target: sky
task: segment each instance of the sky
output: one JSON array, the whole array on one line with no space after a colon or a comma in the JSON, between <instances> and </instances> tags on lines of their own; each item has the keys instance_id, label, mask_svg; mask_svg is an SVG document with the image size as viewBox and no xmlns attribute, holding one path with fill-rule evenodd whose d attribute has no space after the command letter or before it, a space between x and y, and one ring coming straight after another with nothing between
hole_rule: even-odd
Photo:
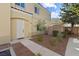
<instances>
[{"instance_id":1,"label":"sky","mask_svg":"<svg viewBox=\"0 0 79 59\"><path fill-rule=\"evenodd\" d=\"M60 10L61 12L60 8L62 7L62 3L42 3L43 7L45 7L51 14L51 18L60 18L60 15L59 17L60 14Z\"/></svg>"}]
</instances>

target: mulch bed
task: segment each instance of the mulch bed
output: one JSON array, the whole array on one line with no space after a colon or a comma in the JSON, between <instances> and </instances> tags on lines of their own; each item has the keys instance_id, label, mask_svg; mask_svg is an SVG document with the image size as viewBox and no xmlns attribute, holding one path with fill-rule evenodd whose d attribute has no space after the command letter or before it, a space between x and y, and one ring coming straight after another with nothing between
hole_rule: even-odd
<instances>
[{"instance_id":1,"label":"mulch bed","mask_svg":"<svg viewBox=\"0 0 79 59\"><path fill-rule=\"evenodd\" d=\"M34 56L34 54L27 48L22 44L21 43L17 43L12 45L15 52L17 56Z\"/></svg>"},{"instance_id":2,"label":"mulch bed","mask_svg":"<svg viewBox=\"0 0 79 59\"><path fill-rule=\"evenodd\" d=\"M62 41L57 44L58 45L52 46L49 41L49 40L51 36L49 35L41 35L44 37L42 42L38 42L38 39L37 41L36 36L33 36L33 39L30 39L33 41L49 49L56 52L57 53L63 56L65 55L65 52L68 41L68 37L64 38Z\"/></svg>"}]
</instances>

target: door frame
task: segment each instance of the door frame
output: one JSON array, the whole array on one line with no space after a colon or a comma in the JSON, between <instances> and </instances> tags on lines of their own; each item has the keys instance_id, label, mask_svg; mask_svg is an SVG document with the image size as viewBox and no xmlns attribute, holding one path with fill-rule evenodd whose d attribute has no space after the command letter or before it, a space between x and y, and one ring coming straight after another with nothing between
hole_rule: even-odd
<instances>
[{"instance_id":1,"label":"door frame","mask_svg":"<svg viewBox=\"0 0 79 59\"><path fill-rule=\"evenodd\" d=\"M16 36L16 30L15 32L15 36L13 38L12 31L12 21L15 20L17 21L19 19L24 21L24 23L28 21L29 20L24 19L26 18L17 17L13 17L9 19L11 19L11 30L10 28L11 33L10 31L11 37L11 41L14 41L12 40L17 39ZM25 35L25 31L24 34L25 37L23 38L27 37ZM16 29L16 24L15 26L15 31ZM24 26L24 28L25 28L25 27Z\"/></svg>"},{"instance_id":2,"label":"door frame","mask_svg":"<svg viewBox=\"0 0 79 59\"><path fill-rule=\"evenodd\" d=\"M24 39L25 35L24 26L24 20L20 19L17 19L16 22L16 38L19 39ZM20 29L20 30L19 31L19 29Z\"/></svg>"}]
</instances>

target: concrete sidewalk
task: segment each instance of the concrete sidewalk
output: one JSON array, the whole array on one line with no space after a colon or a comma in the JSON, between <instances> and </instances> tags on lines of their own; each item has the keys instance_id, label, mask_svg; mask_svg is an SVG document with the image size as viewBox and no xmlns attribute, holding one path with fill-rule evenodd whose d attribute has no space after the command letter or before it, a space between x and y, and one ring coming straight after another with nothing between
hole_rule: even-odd
<instances>
[{"instance_id":1,"label":"concrete sidewalk","mask_svg":"<svg viewBox=\"0 0 79 59\"><path fill-rule=\"evenodd\" d=\"M66 50L65 56L79 56L79 41L78 43L79 39L78 41L77 38L69 38L69 39Z\"/></svg>"},{"instance_id":2,"label":"concrete sidewalk","mask_svg":"<svg viewBox=\"0 0 79 59\"><path fill-rule=\"evenodd\" d=\"M37 55L38 54L42 55L43 56L62 56L58 54L53 51L49 50L49 49L42 46L30 40L26 39L23 39L19 41L21 42L21 43L29 49L34 53Z\"/></svg>"}]
</instances>

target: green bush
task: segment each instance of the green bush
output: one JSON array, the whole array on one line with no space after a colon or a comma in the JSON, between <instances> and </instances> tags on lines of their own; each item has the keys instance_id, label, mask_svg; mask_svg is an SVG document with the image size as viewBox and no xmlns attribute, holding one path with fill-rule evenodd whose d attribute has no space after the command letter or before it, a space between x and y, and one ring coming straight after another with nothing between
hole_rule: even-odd
<instances>
[{"instance_id":1,"label":"green bush","mask_svg":"<svg viewBox=\"0 0 79 59\"><path fill-rule=\"evenodd\" d=\"M63 35L62 31L61 33L60 31L58 34L58 37L62 37Z\"/></svg>"},{"instance_id":2,"label":"green bush","mask_svg":"<svg viewBox=\"0 0 79 59\"><path fill-rule=\"evenodd\" d=\"M57 37L59 32L56 30L55 29L52 33L53 36L56 37Z\"/></svg>"},{"instance_id":3,"label":"green bush","mask_svg":"<svg viewBox=\"0 0 79 59\"><path fill-rule=\"evenodd\" d=\"M36 57L37 56L42 56L42 54L41 53L37 53Z\"/></svg>"},{"instance_id":4,"label":"green bush","mask_svg":"<svg viewBox=\"0 0 79 59\"><path fill-rule=\"evenodd\" d=\"M58 36L57 38L60 43L63 39L63 37L62 36Z\"/></svg>"},{"instance_id":5,"label":"green bush","mask_svg":"<svg viewBox=\"0 0 79 59\"><path fill-rule=\"evenodd\" d=\"M37 24L37 31L41 31L40 26L40 24Z\"/></svg>"},{"instance_id":6,"label":"green bush","mask_svg":"<svg viewBox=\"0 0 79 59\"><path fill-rule=\"evenodd\" d=\"M42 35L38 35L37 38L36 38L38 42L42 42L43 40L43 36Z\"/></svg>"},{"instance_id":7,"label":"green bush","mask_svg":"<svg viewBox=\"0 0 79 59\"><path fill-rule=\"evenodd\" d=\"M37 31L43 31L47 28L45 26L40 23L38 23L37 26Z\"/></svg>"},{"instance_id":8,"label":"green bush","mask_svg":"<svg viewBox=\"0 0 79 59\"><path fill-rule=\"evenodd\" d=\"M65 35L61 32L57 32L57 35L51 38L49 41L52 46L56 46L58 43L62 42L63 39L63 35Z\"/></svg>"},{"instance_id":9,"label":"green bush","mask_svg":"<svg viewBox=\"0 0 79 59\"><path fill-rule=\"evenodd\" d=\"M58 39L56 38L52 38L54 39L50 39L49 41L52 46L56 46L57 42L58 44Z\"/></svg>"},{"instance_id":10,"label":"green bush","mask_svg":"<svg viewBox=\"0 0 79 59\"><path fill-rule=\"evenodd\" d=\"M67 34L66 32L61 32L62 34L62 38L65 38Z\"/></svg>"},{"instance_id":11,"label":"green bush","mask_svg":"<svg viewBox=\"0 0 79 59\"><path fill-rule=\"evenodd\" d=\"M33 52L33 56L41 56L43 55L39 53L35 54Z\"/></svg>"}]
</instances>

